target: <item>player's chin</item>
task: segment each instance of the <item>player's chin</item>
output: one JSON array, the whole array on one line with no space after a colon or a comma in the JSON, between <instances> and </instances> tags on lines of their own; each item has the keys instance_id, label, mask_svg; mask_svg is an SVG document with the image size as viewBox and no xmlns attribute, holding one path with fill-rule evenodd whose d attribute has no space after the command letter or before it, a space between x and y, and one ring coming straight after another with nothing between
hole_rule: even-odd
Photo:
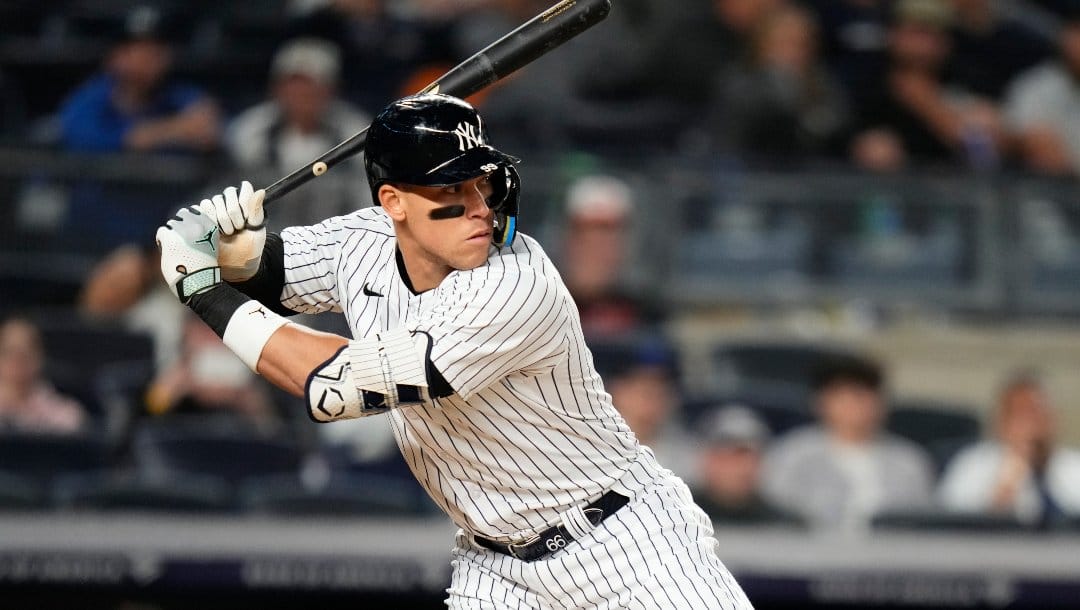
<instances>
[{"instance_id":1,"label":"player's chin","mask_svg":"<svg viewBox=\"0 0 1080 610\"><path fill-rule=\"evenodd\" d=\"M472 245L466 250L461 252L455 259L453 267L459 270L469 270L474 269L483 265L487 262L490 249L490 242L482 246L476 245Z\"/></svg>"}]
</instances>

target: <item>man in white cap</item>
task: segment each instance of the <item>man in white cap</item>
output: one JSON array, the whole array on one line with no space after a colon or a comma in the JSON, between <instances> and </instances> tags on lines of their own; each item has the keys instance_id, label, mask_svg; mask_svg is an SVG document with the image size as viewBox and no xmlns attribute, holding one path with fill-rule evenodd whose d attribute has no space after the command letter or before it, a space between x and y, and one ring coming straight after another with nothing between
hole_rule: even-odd
<instances>
[{"instance_id":1,"label":"man in white cap","mask_svg":"<svg viewBox=\"0 0 1080 610\"><path fill-rule=\"evenodd\" d=\"M633 237L632 216L634 209L634 194L630 186L620 178L602 175L587 175L573 182L567 190L565 232L559 266L565 282L578 307L585 335L590 338L619 337L660 322L658 308L640 291L627 289L637 278L630 277L637 271L628 259Z\"/></svg>"},{"instance_id":2,"label":"man in white cap","mask_svg":"<svg viewBox=\"0 0 1080 610\"><path fill-rule=\"evenodd\" d=\"M372 118L337 96L337 90L341 68L340 52L334 44L317 38L299 38L287 43L275 54L271 67L270 99L244 111L234 121L227 132L226 143L232 158L246 170L261 172L256 177L267 183L308 163L369 124ZM309 223L325 217L339 215L355 209L358 197L366 199L368 193L362 158L358 157L343 164L306 189L291 196L306 199L293 205L282 205L273 220L275 227Z\"/></svg>"}]
</instances>

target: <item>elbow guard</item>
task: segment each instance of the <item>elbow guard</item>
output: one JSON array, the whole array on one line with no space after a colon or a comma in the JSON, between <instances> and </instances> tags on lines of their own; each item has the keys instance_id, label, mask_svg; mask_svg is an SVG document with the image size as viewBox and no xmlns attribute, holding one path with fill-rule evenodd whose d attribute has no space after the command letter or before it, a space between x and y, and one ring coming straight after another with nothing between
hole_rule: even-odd
<instances>
[{"instance_id":1,"label":"elbow guard","mask_svg":"<svg viewBox=\"0 0 1080 610\"><path fill-rule=\"evenodd\" d=\"M431 339L426 333L412 333L403 329L396 329L376 336L351 341L327 361L312 371L306 382L305 393L309 415L315 422L327 422L379 414L398 407L419 404L430 399L427 376L427 355L430 349Z\"/></svg>"}]
</instances>

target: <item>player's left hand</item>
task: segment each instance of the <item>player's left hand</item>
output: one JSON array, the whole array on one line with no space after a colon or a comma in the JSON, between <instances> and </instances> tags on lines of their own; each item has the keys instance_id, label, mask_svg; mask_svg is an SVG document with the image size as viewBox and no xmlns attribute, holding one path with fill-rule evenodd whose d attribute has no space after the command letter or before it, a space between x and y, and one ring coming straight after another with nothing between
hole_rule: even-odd
<instances>
[{"instance_id":1,"label":"player's left hand","mask_svg":"<svg viewBox=\"0 0 1080 610\"><path fill-rule=\"evenodd\" d=\"M161 270L167 284L182 303L186 303L194 295L209 289L221 282L221 275L217 260L219 229L211 208L201 204L183 208L164 226L158 227L156 239L161 251Z\"/></svg>"}]
</instances>

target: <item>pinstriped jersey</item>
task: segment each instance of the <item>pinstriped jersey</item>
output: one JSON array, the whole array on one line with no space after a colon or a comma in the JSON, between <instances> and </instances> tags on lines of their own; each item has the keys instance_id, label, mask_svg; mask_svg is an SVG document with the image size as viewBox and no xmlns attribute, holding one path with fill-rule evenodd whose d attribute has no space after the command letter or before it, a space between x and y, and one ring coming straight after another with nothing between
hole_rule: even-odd
<instances>
[{"instance_id":1,"label":"pinstriped jersey","mask_svg":"<svg viewBox=\"0 0 1080 610\"><path fill-rule=\"evenodd\" d=\"M642 449L605 392L585 343L576 308L555 267L536 241L520 233L511 248L491 249L487 263L473 270L451 272L437 288L418 294L411 291L398 262L393 224L382 209L374 206L309 227L293 227L283 231L286 283L280 299L287 308L304 313L342 311L356 339L399 327L430 334L432 341L430 359L456 392L451 396L389 412L397 443L415 476L453 521L467 531L494 539L519 539L558 523L560 512L593 499L618 483L637 460Z\"/></svg>"}]
</instances>

